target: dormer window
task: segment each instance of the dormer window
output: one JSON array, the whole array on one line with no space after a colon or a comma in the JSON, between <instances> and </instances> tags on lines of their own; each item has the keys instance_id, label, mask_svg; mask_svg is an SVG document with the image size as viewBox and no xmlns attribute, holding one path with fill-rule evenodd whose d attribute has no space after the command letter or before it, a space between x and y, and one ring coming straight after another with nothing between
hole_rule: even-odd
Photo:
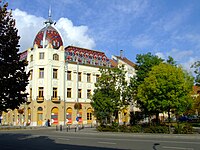
<instances>
[{"instance_id":1,"label":"dormer window","mask_svg":"<svg viewBox=\"0 0 200 150\"><path fill-rule=\"evenodd\" d=\"M57 60L58 62L59 58L59 55L57 54L53 54L53 60Z\"/></svg>"},{"instance_id":2,"label":"dormer window","mask_svg":"<svg viewBox=\"0 0 200 150\"><path fill-rule=\"evenodd\" d=\"M53 46L56 46L56 42L54 40L53 42Z\"/></svg>"},{"instance_id":3,"label":"dormer window","mask_svg":"<svg viewBox=\"0 0 200 150\"><path fill-rule=\"evenodd\" d=\"M44 59L44 52L40 52L39 55L39 59Z\"/></svg>"},{"instance_id":4,"label":"dormer window","mask_svg":"<svg viewBox=\"0 0 200 150\"><path fill-rule=\"evenodd\" d=\"M30 56L30 61L33 61L33 55Z\"/></svg>"}]
</instances>

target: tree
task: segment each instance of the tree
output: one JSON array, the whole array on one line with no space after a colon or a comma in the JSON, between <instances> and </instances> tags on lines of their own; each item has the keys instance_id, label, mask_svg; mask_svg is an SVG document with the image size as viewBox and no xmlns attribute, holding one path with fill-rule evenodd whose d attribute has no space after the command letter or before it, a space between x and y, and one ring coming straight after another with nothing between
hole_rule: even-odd
<instances>
[{"instance_id":1,"label":"tree","mask_svg":"<svg viewBox=\"0 0 200 150\"><path fill-rule=\"evenodd\" d=\"M195 82L197 86L200 86L200 61L198 61L194 63L191 67L195 69L194 72L196 75Z\"/></svg>"},{"instance_id":2,"label":"tree","mask_svg":"<svg viewBox=\"0 0 200 150\"><path fill-rule=\"evenodd\" d=\"M0 110L3 111L7 111L7 109L13 109L18 108L20 104L24 103L26 101L27 93L25 93L26 87L28 83L28 75L25 71L26 61L24 60L20 60L19 47L18 43L20 38L17 34L17 30L15 27L15 21L12 17L11 12L8 12L7 9L8 4L2 4L2 2L0 2L0 14Z\"/></svg>"},{"instance_id":3,"label":"tree","mask_svg":"<svg viewBox=\"0 0 200 150\"><path fill-rule=\"evenodd\" d=\"M129 89L131 89L132 97L133 95L132 99L134 99L137 103L138 106L142 112L146 115L148 114L149 115L151 114L148 110L143 103L143 101L139 101L141 100L137 97L138 90L138 86L143 83L145 78L148 76L148 72L152 70L150 69L154 66L158 65L162 62L164 61L164 60L158 57L153 55L150 52L146 54L138 54L136 57L136 73L137 75L132 78L131 81L130 86L129 84ZM133 114L132 116L133 118L130 120L134 120L132 121L135 122L134 119L132 119L135 118Z\"/></svg>"},{"instance_id":4,"label":"tree","mask_svg":"<svg viewBox=\"0 0 200 150\"><path fill-rule=\"evenodd\" d=\"M142 102L147 110L155 113L157 117L157 122L159 113L166 112L168 112L168 118L170 121L170 111L175 109L177 113L185 112L187 108L191 106L192 102L191 94L193 83L193 77L186 72L180 67L177 67L173 65L165 63L161 63L158 65L153 67L151 71L148 73L148 77L145 78L143 83L138 87L138 92L137 96Z\"/></svg>"},{"instance_id":5,"label":"tree","mask_svg":"<svg viewBox=\"0 0 200 150\"><path fill-rule=\"evenodd\" d=\"M96 87L92 96L92 100L91 105L93 106L95 115L96 116L98 120L103 121L101 120L106 119L109 121L114 114L115 120L118 120L118 112L122 109L128 106L128 100L127 87L127 83L125 79L125 74L124 67L122 66L115 68L114 68L108 68L100 69L101 76L95 85Z\"/></svg>"},{"instance_id":6,"label":"tree","mask_svg":"<svg viewBox=\"0 0 200 150\"><path fill-rule=\"evenodd\" d=\"M136 69L135 67L137 74L136 79L137 85L139 85L144 81L145 77L147 77L149 71L151 71L151 68L156 65L159 65L162 61L163 63L163 59L162 59L157 56L152 55L150 52L146 54L138 54L136 57Z\"/></svg>"}]
</instances>

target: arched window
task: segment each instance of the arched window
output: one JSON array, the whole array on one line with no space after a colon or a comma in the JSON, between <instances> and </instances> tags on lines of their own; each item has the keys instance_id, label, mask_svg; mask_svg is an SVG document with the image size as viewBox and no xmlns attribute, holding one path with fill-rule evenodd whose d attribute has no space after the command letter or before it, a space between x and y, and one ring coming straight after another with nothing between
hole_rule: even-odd
<instances>
[{"instance_id":1,"label":"arched window","mask_svg":"<svg viewBox=\"0 0 200 150\"><path fill-rule=\"evenodd\" d=\"M33 55L30 56L30 61L33 61Z\"/></svg>"},{"instance_id":2,"label":"arched window","mask_svg":"<svg viewBox=\"0 0 200 150\"><path fill-rule=\"evenodd\" d=\"M72 108L70 106L68 109L67 107L66 114L66 123L68 124L72 124Z\"/></svg>"},{"instance_id":3,"label":"arched window","mask_svg":"<svg viewBox=\"0 0 200 150\"><path fill-rule=\"evenodd\" d=\"M53 107L55 108L52 108L51 113L51 123L54 124L58 124L58 113L59 111L57 107Z\"/></svg>"},{"instance_id":4,"label":"arched window","mask_svg":"<svg viewBox=\"0 0 200 150\"><path fill-rule=\"evenodd\" d=\"M53 60L57 60L58 62L59 58L59 55L57 54L53 54Z\"/></svg>"}]
</instances>

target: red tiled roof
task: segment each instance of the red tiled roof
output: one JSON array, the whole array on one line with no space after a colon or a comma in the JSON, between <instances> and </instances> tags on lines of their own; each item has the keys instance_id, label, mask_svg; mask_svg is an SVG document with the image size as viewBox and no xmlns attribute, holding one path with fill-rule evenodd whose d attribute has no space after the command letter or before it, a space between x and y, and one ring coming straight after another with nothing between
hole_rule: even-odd
<instances>
[{"instance_id":1,"label":"red tiled roof","mask_svg":"<svg viewBox=\"0 0 200 150\"><path fill-rule=\"evenodd\" d=\"M123 58L119 56L114 56L118 58L116 59L119 59L123 61L129 65L133 67L135 67L137 65L135 64L131 61L125 57L123 57Z\"/></svg>"},{"instance_id":2,"label":"red tiled roof","mask_svg":"<svg viewBox=\"0 0 200 150\"><path fill-rule=\"evenodd\" d=\"M110 58L111 66L112 67L117 67L118 63L117 65L117 62L111 59Z\"/></svg>"},{"instance_id":3,"label":"red tiled roof","mask_svg":"<svg viewBox=\"0 0 200 150\"><path fill-rule=\"evenodd\" d=\"M199 94L200 92L200 87L198 86L193 86L193 90L195 94Z\"/></svg>"},{"instance_id":4,"label":"red tiled roof","mask_svg":"<svg viewBox=\"0 0 200 150\"><path fill-rule=\"evenodd\" d=\"M95 50L92 50L84 48L82 48L74 46L67 46L65 49L66 51L71 50L79 50L77 51L82 52L86 53L86 52L90 54L91 53L92 53L105 56L105 54L106 53Z\"/></svg>"}]
</instances>

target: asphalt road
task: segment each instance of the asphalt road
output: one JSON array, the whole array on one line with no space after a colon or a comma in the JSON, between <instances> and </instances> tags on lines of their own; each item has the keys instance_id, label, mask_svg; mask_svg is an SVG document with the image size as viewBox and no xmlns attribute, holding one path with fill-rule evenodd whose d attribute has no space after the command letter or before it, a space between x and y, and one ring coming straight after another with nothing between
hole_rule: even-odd
<instances>
[{"instance_id":1,"label":"asphalt road","mask_svg":"<svg viewBox=\"0 0 200 150\"><path fill-rule=\"evenodd\" d=\"M144 134L122 133L106 133L98 132L90 128L75 132L72 128L68 133L66 130L60 131L56 131L55 128L37 128L39 129L12 130L0 131L0 150L11 150L15 149L24 150L118 150L122 149L139 150L153 150L154 145L156 150L200 150L200 134L190 135L179 135L157 134Z\"/></svg>"}]
</instances>

